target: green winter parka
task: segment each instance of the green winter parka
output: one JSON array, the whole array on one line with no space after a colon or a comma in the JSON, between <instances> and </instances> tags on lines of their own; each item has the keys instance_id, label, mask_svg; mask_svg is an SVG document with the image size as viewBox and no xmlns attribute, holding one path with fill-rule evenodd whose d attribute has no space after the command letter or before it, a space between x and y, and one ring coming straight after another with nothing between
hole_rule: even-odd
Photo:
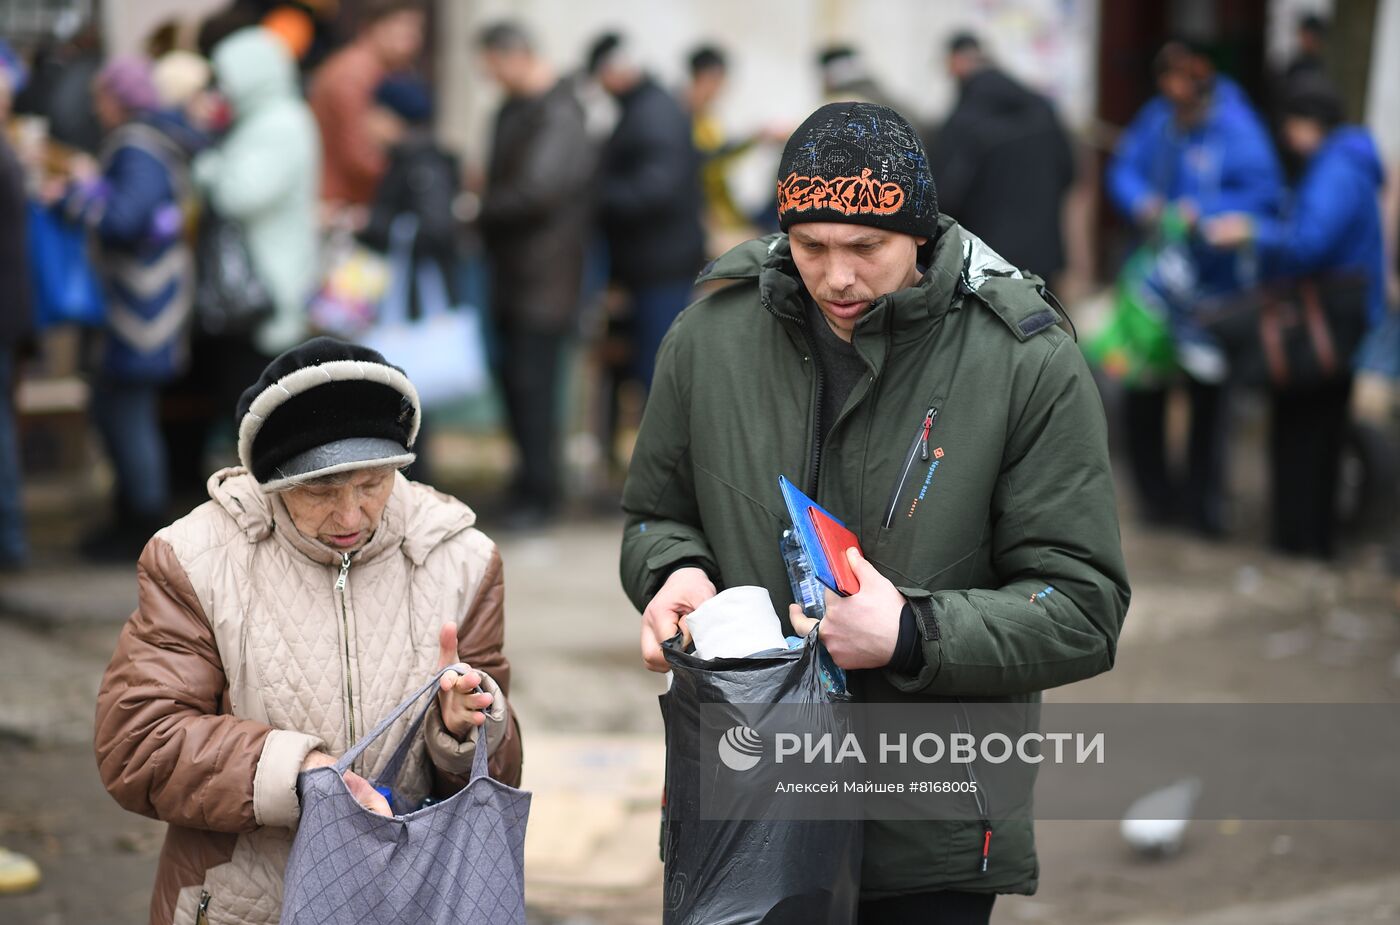
<instances>
[{"instance_id":1,"label":"green winter parka","mask_svg":"<svg viewBox=\"0 0 1400 925\"><path fill-rule=\"evenodd\" d=\"M703 565L720 588L754 584L767 588L784 618L792 596L778 544L789 522L777 479L785 475L858 534L867 559L915 605L925 664L916 677L879 669L849 673L855 700L880 703L961 700L1026 702L1029 716L1042 691L1109 670L1129 599L1101 401L1082 355L1043 296L1040 281L1017 271L945 216L926 256L928 269L914 286L877 298L855 327L853 344L869 368L821 442L821 380L805 319L803 289L784 234L746 242L713 262L699 281L732 280L681 313L660 348L655 377L623 494L622 585L640 611L679 563ZM996 833L985 874L981 872L984 826L977 822L867 821L861 891L864 899L946 889L1004 893L1033 893L1039 880L1032 825L1023 807L1019 819L989 820Z\"/></svg>"}]
</instances>

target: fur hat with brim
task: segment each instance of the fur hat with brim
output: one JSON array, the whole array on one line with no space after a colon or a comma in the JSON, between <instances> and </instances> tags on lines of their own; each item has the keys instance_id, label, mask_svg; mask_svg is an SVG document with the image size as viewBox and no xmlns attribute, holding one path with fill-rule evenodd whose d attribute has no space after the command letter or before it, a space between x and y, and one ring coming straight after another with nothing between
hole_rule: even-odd
<instances>
[{"instance_id":1,"label":"fur hat with brim","mask_svg":"<svg viewBox=\"0 0 1400 925\"><path fill-rule=\"evenodd\" d=\"M412 451L422 418L418 393L403 371L374 350L321 336L283 353L269 364L257 382L243 393L237 406L239 460L265 491L276 491L309 479L368 468L408 466L416 457Z\"/></svg>"}]
</instances>

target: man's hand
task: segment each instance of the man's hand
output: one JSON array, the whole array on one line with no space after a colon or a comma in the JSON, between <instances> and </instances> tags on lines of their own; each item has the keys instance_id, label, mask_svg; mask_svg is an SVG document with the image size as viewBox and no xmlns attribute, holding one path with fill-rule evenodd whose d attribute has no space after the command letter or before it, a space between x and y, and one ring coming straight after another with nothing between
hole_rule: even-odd
<instances>
[{"instance_id":1,"label":"man's hand","mask_svg":"<svg viewBox=\"0 0 1400 925\"><path fill-rule=\"evenodd\" d=\"M1149 230L1155 228L1161 216L1163 209L1163 201L1158 195L1144 196L1134 209L1134 218L1140 227Z\"/></svg>"},{"instance_id":2,"label":"man's hand","mask_svg":"<svg viewBox=\"0 0 1400 925\"><path fill-rule=\"evenodd\" d=\"M1203 233L1206 241L1213 246L1219 248L1235 248L1248 243L1254 236L1253 220L1246 213L1230 213L1214 217L1203 224Z\"/></svg>"},{"instance_id":3,"label":"man's hand","mask_svg":"<svg viewBox=\"0 0 1400 925\"><path fill-rule=\"evenodd\" d=\"M487 717L483 711L489 708L494 699L490 693L475 691L483 683L480 673L469 668L465 674L452 671L443 675L440 680L440 689L437 696L443 723L448 732L460 740L465 740L472 730L486 722ZM440 651L439 670L459 662L457 651L457 627L451 623L443 623L440 632Z\"/></svg>"},{"instance_id":4,"label":"man's hand","mask_svg":"<svg viewBox=\"0 0 1400 925\"><path fill-rule=\"evenodd\" d=\"M342 776L351 794L361 806L370 811L385 816L393 816L392 810L387 801L366 779L354 772L347 770ZM319 750L314 750L307 754L301 766L301 771L305 772L315 768L332 766L337 762L335 758Z\"/></svg>"},{"instance_id":5,"label":"man's hand","mask_svg":"<svg viewBox=\"0 0 1400 925\"><path fill-rule=\"evenodd\" d=\"M826 616L821 622L820 639L838 666L847 670L881 668L888 664L894 653L899 636L901 614L906 601L902 594L853 547L847 550L848 559L858 579L860 590L850 597L841 597L830 590L826 590ZM805 637L818 622L805 616L797 603L790 607L790 619L795 630Z\"/></svg>"},{"instance_id":6,"label":"man's hand","mask_svg":"<svg viewBox=\"0 0 1400 925\"><path fill-rule=\"evenodd\" d=\"M648 670L664 672L669 669L661 649L661 643L673 637L683 627L683 618L718 593L703 569L692 567L682 567L673 572L646 608L642 616L641 637L641 653Z\"/></svg>"},{"instance_id":7,"label":"man's hand","mask_svg":"<svg viewBox=\"0 0 1400 925\"><path fill-rule=\"evenodd\" d=\"M1174 201L1173 205L1182 220L1189 229L1196 226L1201 217L1199 205L1193 199L1183 198Z\"/></svg>"}]
</instances>

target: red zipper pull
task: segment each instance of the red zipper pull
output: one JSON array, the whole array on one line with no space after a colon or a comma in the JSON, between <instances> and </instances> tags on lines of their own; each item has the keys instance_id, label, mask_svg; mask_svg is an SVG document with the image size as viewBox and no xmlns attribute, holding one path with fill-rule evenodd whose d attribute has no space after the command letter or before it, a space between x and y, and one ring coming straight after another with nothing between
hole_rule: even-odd
<instances>
[{"instance_id":1,"label":"red zipper pull","mask_svg":"<svg viewBox=\"0 0 1400 925\"><path fill-rule=\"evenodd\" d=\"M988 864L990 844L993 832L989 825L984 822L984 838L982 850L981 865L980 870L984 875L988 870Z\"/></svg>"},{"instance_id":2,"label":"red zipper pull","mask_svg":"<svg viewBox=\"0 0 1400 925\"><path fill-rule=\"evenodd\" d=\"M935 409L929 409L924 420L921 440L920 457L922 461L927 461L929 457L928 443L931 429L936 413Z\"/></svg>"}]
</instances>

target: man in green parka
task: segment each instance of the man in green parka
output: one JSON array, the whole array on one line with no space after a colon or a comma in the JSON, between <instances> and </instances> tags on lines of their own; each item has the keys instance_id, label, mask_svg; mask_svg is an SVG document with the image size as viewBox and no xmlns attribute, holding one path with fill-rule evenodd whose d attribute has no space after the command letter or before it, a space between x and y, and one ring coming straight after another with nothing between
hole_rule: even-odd
<instances>
[{"instance_id":1,"label":"man in green parka","mask_svg":"<svg viewBox=\"0 0 1400 925\"><path fill-rule=\"evenodd\" d=\"M658 353L657 370L624 492L623 586L642 614L641 651L649 669L667 670L659 644L675 634L682 618L722 587L763 585L777 602L793 600L778 543L788 518L777 480L785 475L858 534L866 558L854 558L860 592L844 598L829 594L820 636L861 702L1038 701L1041 691L1109 670L1129 599L1100 399L1087 367L1035 277L1022 274L937 209L936 193L919 135L896 111L869 103L833 103L814 112L788 141L778 173L780 234L748 242L717 259L698 280L729 282L689 307L674 323ZM1024 818L977 822L867 821L860 918L880 922L985 923L997 893L1032 893L1039 880L1031 820ZM997 831L983 872L987 828ZM807 628L798 610L788 615L799 632Z\"/></svg>"}]
</instances>

